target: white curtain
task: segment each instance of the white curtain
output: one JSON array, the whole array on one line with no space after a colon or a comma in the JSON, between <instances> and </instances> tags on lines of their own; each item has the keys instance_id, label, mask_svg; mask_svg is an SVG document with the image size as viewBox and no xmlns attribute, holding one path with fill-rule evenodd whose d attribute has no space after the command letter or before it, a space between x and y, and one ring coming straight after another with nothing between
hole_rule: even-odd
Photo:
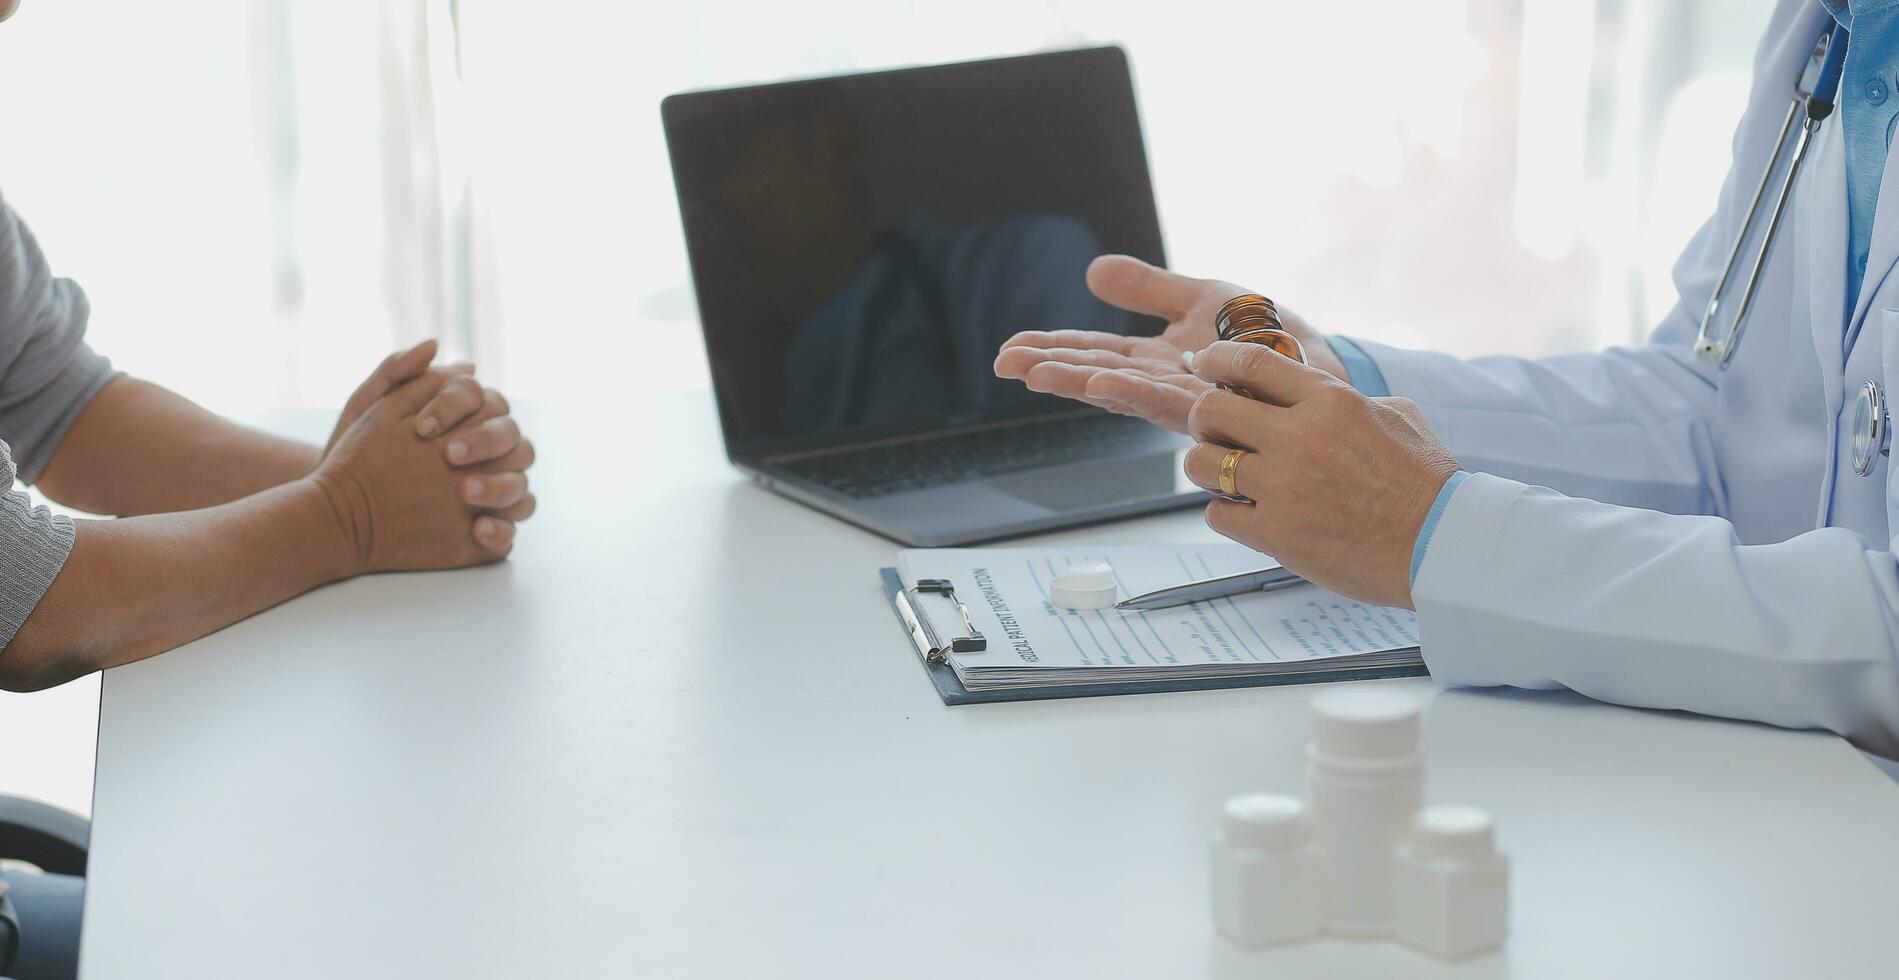
<instances>
[{"instance_id":1,"label":"white curtain","mask_svg":"<svg viewBox=\"0 0 1899 980\"><path fill-rule=\"evenodd\" d=\"M495 319L492 255L474 181L478 161L471 159L467 132L470 116L463 81L457 0L382 0L382 126L386 291L399 343L428 336L441 337L450 350L477 356L493 352L500 340Z\"/></svg>"},{"instance_id":2,"label":"white curtain","mask_svg":"<svg viewBox=\"0 0 1899 980\"><path fill-rule=\"evenodd\" d=\"M457 0L381 0L374 4L320 9L283 0L259 0L252 8L258 25L253 37L258 130L264 141L271 200L274 298L278 310L294 320L310 308L361 307L373 284L382 301L372 318L384 321L388 346L404 346L428 337L439 338L451 357L480 357L496 341L491 274L467 141L469 114L463 92ZM375 262L343 260L334 248L340 235L304 233L311 222L329 225L339 205L361 223L348 230L359 240L341 251L355 257L374 255ZM337 295L311 295L313 265L318 279ZM334 126L335 106L346 103L345 124ZM321 332L331 316L318 313L313 324ZM373 166L351 179L347 176L367 161ZM348 38L338 37L338 23L351 27ZM339 203L341 194L366 197Z\"/></svg>"},{"instance_id":3,"label":"white curtain","mask_svg":"<svg viewBox=\"0 0 1899 980\"><path fill-rule=\"evenodd\" d=\"M725 0L648 4L555 0L529 5L463 0L196 0L191 4L34 0L0 30L0 91L8 92L0 187L39 232L59 271L82 280L95 301L94 342L121 363L228 412L333 405L387 349L433 334L522 397L557 397L580 386L701 387L707 379L656 104L678 89L1113 42L1130 51L1169 252L1177 268L1257 284L1332 330L1456 351L1541 353L1635 339L1672 300L1667 265L1713 202L1769 0L1377 0L1356 6L1343 28L1331 4L1119 0L816 0L794 5ZM1235 119L1250 124L1239 140L1214 141Z\"/></svg>"}]
</instances>

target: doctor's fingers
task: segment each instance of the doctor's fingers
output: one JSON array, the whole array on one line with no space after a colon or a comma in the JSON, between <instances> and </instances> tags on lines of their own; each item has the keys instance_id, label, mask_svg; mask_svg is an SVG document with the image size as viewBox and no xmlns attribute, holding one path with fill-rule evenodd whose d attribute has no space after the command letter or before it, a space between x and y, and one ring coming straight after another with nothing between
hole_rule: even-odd
<instances>
[{"instance_id":1,"label":"doctor's fingers","mask_svg":"<svg viewBox=\"0 0 1899 980\"><path fill-rule=\"evenodd\" d=\"M1192 372L1205 381L1246 387L1254 398L1280 405L1293 405L1329 389L1350 388L1323 370L1303 364L1260 344L1220 341L1208 346L1193 357Z\"/></svg>"},{"instance_id":2,"label":"doctor's fingers","mask_svg":"<svg viewBox=\"0 0 1899 980\"><path fill-rule=\"evenodd\" d=\"M1284 427L1291 423L1288 410L1217 388L1209 388L1198 396L1188 416L1187 434L1198 441L1261 452L1281 441Z\"/></svg>"},{"instance_id":3,"label":"doctor's fingers","mask_svg":"<svg viewBox=\"0 0 1899 980\"><path fill-rule=\"evenodd\" d=\"M1152 358L1138 359L1120 351L1101 348L1075 347L1018 347L1003 350L996 359L995 370L999 377L1026 378L1027 374L1040 364L1055 363L1112 369L1144 367L1155 363ZM1181 370L1178 363L1167 366L1172 370Z\"/></svg>"},{"instance_id":4,"label":"doctor's fingers","mask_svg":"<svg viewBox=\"0 0 1899 980\"><path fill-rule=\"evenodd\" d=\"M1200 443L1188 451L1183 462L1184 473L1195 484L1212 493L1219 493L1219 471L1224 458L1231 450L1227 446L1210 443ZM1261 454L1248 450L1241 458L1235 473L1235 486L1241 495L1257 500L1271 499L1274 467Z\"/></svg>"},{"instance_id":5,"label":"doctor's fingers","mask_svg":"<svg viewBox=\"0 0 1899 980\"><path fill-rule=\"evenodd\" d=\"M1185 431L1192 408L1207 386L1196 377L1182 373L1160 376L1132 370L1107 370L1096 373L1087 383L1086 394L1089 399L1122 414L1134 415L1176 431Z\"/></svg>"},{"instance_id":6,"label":"doctor's fingers","mask_svg":"<svg viewBox=\"0 0 1899 980\"><path fill-rule=\"evenodd\" d=\"M1287 514L1280 508L1261 503L1247 503L1216 496L1208 502L1205 513L1205 521L1210 528L1223 536L1264 553L1277 555L1283 551L1283 532L1289 527Z\"/></svg>"},{"instance_id":7,"label":"doctor's fingers","mask_svg":"<svg viewBox=\"0 0 1899 980\"><path fill-rule=\"evenodd\" d=\"M1087 285L1096 296L1113 305L1133 312L1161 317L1173 321L1183 319L1197 304L1244 291L1225 283L1194 278L1154 266L1140 259L1125 255L1105 255L1097 258L1090 264L1086 274Z\"/></svg>"},{"instance_id":8,"label":"doctor's fingers","mask_svg":"<svg viewBox=\"0 0 1899 980\"><path fill-rule=\"evenodd\" d=\"M1023 375L1021 379L1029 390L1060 396L1106 407L1112 407L1092 400L1086 393L1087 386L1091 378L1106 369L1096 367L1070 364L1054 361L1044 361Z\"/></svg>"},{"instance_id":9,"label":"doctor's fingers","mask_svg":"<svg viewBox=\"0 0 1899 980\"><path fill-rule=\"evenodd\" d=\"M1019 332L1004 342L1000 349L1005 351L1018 348L1037 349L1069 348L1074 349L1096 349L1125 354L1131 352L1135 337L1100 331L1073 329L1060 329L1051 331L1033 330Z\"/></svg>"}]
</instances>

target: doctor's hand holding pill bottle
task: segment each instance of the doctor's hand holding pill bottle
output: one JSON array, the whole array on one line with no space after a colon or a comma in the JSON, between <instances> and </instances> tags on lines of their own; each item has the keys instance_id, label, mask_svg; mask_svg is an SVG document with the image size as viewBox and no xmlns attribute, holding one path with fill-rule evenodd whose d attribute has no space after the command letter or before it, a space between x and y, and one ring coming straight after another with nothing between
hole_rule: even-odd
<instances>
[{"instance_id":1,"label":"doctor's hand holding pill bottle","mask_svg":"<svg viewBox=\"0 0 1899 980\"><path fill-rule=\"evenodd\" d=\"M1195 397L1188 413L1188 433L1199 442L1184 459L1187 477L1217 495L1207 508L1207 522L1217 532L1279 559L1287 568L1324 587L1372 604L1412 608L1410 569L1414 545L1440 490L1460 466L1407 398L1365 397L1339 378L1259 345L1220 341L1195 355L1193 376L1209 388ZM1250 397L1225 388L1244 388Z\"/></svg>"},{"instance_id":2,"label":"doctor's hand holding pill bottle","mask_svg":"<svg viewBox=\"0 0 1899 980\"><path fill-rule=\"evenodd\" d=\"M1157 337L1138 337L1084 330L1041 330L1018 333L1005 342L994 365L998 377L1022 380L1030 389L1083 401L1123 414L1138 416L1177 432L1188 433L1188 414L1209 384L1189 371L1182 354L1199 352L1216 341L1215 316L1225 302L1249 290L1225 282L1187 277L1125 255L1105 255L1094 260L1087 272L1087 286L1101 300L1135 313L1167 319L1167 328ZM1319 332L1282 306L1278 311L1283 327L1302 343L1309 363L1339 379L1347 378L1346 368Z\"/></svg>"},{"instance_id":3,"label":"doctor's hand holding pill bottle","mask_svg":"<svg viewBox=\"0 0 1899 980\"><path fill-rule=\"evenodd\" d=\"M1224 535L1275 557L1288 568L1327 588L1368 602L1411 608L1410 567L1414 542L1441 487L1459 467L1409 400L1365 397L1351 388L1345 367L1322 334L1282 307L1277 310L1281 326L1301 342L1308 365L1263 345L1216 341L1216 318L1223 304L1248 290L1224 281L1190 278L1124 255L1097 258L1088 270L1088 286L1099 298L1130 311L1167 318L1164 333L1152 338L1073 330L1024 332L1006 342L995 365L998 376L1022 379L1030 387L1139 417L1200 440L1184 462L1188 478L1219 495L1208 507L1208 524ZM1223 487L1220 474L1230 455L1232 461Z\"/></svg>"}]
</instances>

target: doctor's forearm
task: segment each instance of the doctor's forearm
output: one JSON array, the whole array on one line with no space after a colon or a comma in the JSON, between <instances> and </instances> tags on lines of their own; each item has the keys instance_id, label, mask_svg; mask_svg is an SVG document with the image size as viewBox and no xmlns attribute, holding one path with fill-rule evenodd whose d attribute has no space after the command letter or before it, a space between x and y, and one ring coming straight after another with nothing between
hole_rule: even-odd
<instances>
[{"instance_id":1,"label":"doctor's forearm","mask_svg":"<svg viewBox=\"0 0 1899 980\"><path fill-rule=\"evenodd\" d=\"M329 496L314 480L304 478L228 504L198 510L105 521L77 521L74 547L60 572L11 642L0 653L0 686L10 690L34 690L63 683L86 673L138 660L183 644L354 571L356 557Z\"/></svg>"},{"instance_id":2,"label":"doctor's forearm","mask_svg":"<svg viewBox=\"0 0 1899 980\"><path fill-rule=\"evenodd\" d=\"M319 450L314 446L265 434L225 419L160 386L131 377L121 377L108 384L91 401L69 429L38 483L39 490L61 504L91 513L127 516L189 510L231 502L309 474L316 464Z\"/></svg>"},{"instance_id":3,"label":"doctor's forearm","mask_svg":"<svg viewBox=\"0 0 1899 980\"><path fill-rule=\"evenodd\" d=\"M1726 502L1712 453L1708 419L1713 411L1713 388L1685 348L1664 345L1542 358L1490 357L1467 360L1436 352L1401 349L1366 341L1356 343L1394 394L1418 403L1434 431L1466 468L1553 488L1575 496L1674 513L1725 513Z\"/></svg>"},{"instance_id":4,"label":"doctor's forearm","mask_svg":"<svg viewBox=\"0 0 1899 980\"><path fill-rule=\"evenodd\" d=\"M1484 474L1474 474L1448 500L1411 584L1429 668L1446 683L1570 688L1605 701L1762 721L1787 727L1828 729L1880 754L1899 757L1899 570L1893 555L1840 528L1811 531L1773 545L1740 546L1730 525L1720 518L1672 515L1569 497Z\"/></svg>"}]
</instances>

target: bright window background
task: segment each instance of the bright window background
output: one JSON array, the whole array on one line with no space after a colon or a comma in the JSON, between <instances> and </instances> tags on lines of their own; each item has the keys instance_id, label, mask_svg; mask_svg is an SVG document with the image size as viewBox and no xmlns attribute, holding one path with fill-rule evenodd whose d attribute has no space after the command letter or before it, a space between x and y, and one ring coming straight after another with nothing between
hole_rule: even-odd
<instances>
[{"instance_id":1,"label":"bright window background","mask_svg":"<svg viewBox=\"0 0 1899 980\"><path fill-rule=\"evenodd\" d=\"M30 0L0 31L0 190L36 230L57 271L82 281L93 301L92 342L122 367L240 416L335 405L388 348L435 333L519 398L550 400L575 390L707 384L657 104L675 90L1114 42L1130 51L1171 264L1269 291L1325 330L1460 353L1540 354L1637 341L1674 301L1668 266L1713 205L1769 0L1369 0L1349 8L1306 2L979 0L501 4L492 0L193 0ZM0 697L0 744L34 748L0 752L0 787L88 810L95 679L46 694Z\"/></svg>"}]
</instances>

